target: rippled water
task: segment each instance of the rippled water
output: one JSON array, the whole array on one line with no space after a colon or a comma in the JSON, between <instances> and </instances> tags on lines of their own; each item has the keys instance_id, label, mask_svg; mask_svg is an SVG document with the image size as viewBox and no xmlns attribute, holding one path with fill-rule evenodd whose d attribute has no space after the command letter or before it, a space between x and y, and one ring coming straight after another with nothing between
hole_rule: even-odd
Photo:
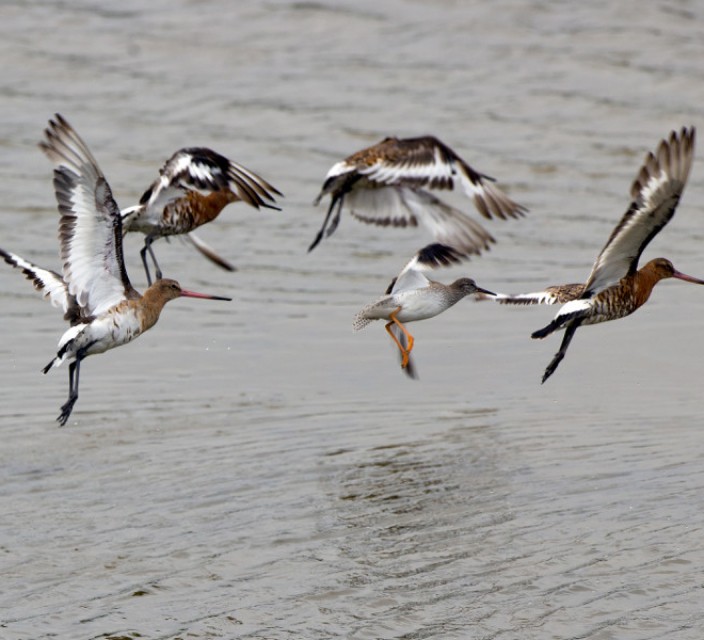
<instances>
[{"instance_id":1,"label":"rippled water","mask_svg":"<svg viewBox=\"0 0 704 640\"><path fill-rule=\"evenodd\" d=\"M80 399L66 429L53 423L67 392L66 370L40 375L63 329L60 316L8 267L1 271L0 371L0 638L11 640L42 638L479 638L700 639L704 620L702 605L704 449L701 390L704 293L683 283L662 282L646 307L629 319L580 330L557 374L541 387L540 377L560 338L531 342L528 334L546 323L555 309L511 309L465 301L442 316L413 326L419 382L404 377L381 324L353 335L350 318L376 296L426 238L412 231L370 229L349 219L311 254L305 253L325 213L311 204L331 163L387 135L435 134L532 210L523 221L485 223L498 242L486 256L437 275L445 282L466 273L488 288L515 291L582 279L627 204L628 190L645 153L673 128L701 124L704 110L704 7L695 2L412 2L126 2L109 6L99 2L4 2L0 7L0 199L0 246L56 269L56 212L49 164L35 146L50 115L62 112L90 144L122 207L135 202L165 158L182 145L208 145L260 173L286 194L281 213L231 206L201 235L240 269L234 275L217 270L177 240L156 245L164 271L191 288L233 296L233 304L184 300L170 303L157 327L134 344L84 362ZM677 216L647 250L647 257L669 256L682 271L702 276L704 166L698 157ZM125 248L134 285L144 288L136 237Z\"/></svg>"}]
</instances>

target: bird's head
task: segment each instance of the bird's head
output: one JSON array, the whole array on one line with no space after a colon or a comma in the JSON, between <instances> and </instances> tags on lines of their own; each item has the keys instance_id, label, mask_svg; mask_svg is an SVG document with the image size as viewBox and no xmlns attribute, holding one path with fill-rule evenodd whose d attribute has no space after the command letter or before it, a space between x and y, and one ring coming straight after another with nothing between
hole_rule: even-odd
<instances>
[{"instance_id":1,"label":"bird's head","mask_svg":"<svg viewBox=\"0 0 704 640\"><path fill-rule=\"evenodd\" d=\"M164 304L169 301L181 297L188 297L204 299L231 301L231 298L199 293L183 289L177 281L172 279L159 279L148 289L146 293L154 292L152 295L164 301Z\"/></svg>"},{"instance_id":2,"label":"bird's head","mask_svg":"<svg viewBox=\"0 0 704 640\"><path fill-rule=\"evenodd\" d=\"M704 284L704 280L690 276L676 270L671 261L665 258L660 257L652 260L646 264L645 268L652 272L658 280L669 278L675 278L692 283L699 284Z\"/></svg>"},{"instance_id":3,"label":"bird's head","mask_svg":"<svg viewBox=\"0 0 704 640\"><path fill-rule=\"evenodd\" d=\"M495 297L496 294L477 286L474 280L469 278L461 278L452 283L452 287L460 292L464 296L476 293L480 293Z\"/></svg>"}]
</instances>

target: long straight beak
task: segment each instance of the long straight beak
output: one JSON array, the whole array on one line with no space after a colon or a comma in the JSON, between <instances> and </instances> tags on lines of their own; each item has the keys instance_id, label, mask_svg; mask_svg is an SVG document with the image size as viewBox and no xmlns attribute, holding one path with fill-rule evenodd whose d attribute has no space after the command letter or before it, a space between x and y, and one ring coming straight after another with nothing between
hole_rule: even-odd
<instances>
[{"instance_id":1,"label":"long straight beak","mask_svg":"<svg viewBox=\"0 0 704 640\"><path fill-rule=\"evenodd\" d=\"M180 293L181 297L189 297L202 299L206 299L228 301L232 301L232 298L227 297L204 294L200 293L182 289Z\"/></svg>"},{"instance_id":2,"label":"long straight beak","mask_svg":"<svg viewBox=\"0 0 704 640\"><path fill-rule=\"evenodd\" d=\"M672 276L673 277L689 282L697 284L704 284L704 280L693 277L675 270Z\"/></svg>"},{"instance_id":3,"label":"long straight beak","mask_svg":"<svg viewBox=\"0 0 704 640\"><path fill-rule=\"evenodd\" d=\"M476 292L482 293L494 297L498 294L495 293L479 287L477 287L476 290Z\"/></svg>"}]
</instances>

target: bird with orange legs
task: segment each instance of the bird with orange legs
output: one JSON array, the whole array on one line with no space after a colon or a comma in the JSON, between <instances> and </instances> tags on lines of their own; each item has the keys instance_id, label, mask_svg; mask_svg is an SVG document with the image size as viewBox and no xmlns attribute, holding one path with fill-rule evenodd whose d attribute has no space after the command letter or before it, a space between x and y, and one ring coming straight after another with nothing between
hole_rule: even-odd
<instances>
[{"instance_id":1,"label":"bird with orange legs","mask_svg":"<svg viewBox=\"0 0 704 640\"><path fill-rule=\"evenodd\" d=\"M138 232L145 234L145 243L140 253L145 270L148 284L152 282L147 259L148 253L154 265L157 280L163 276L151 244L159 238L181 234L206 257L222 268L233 272L234 267L194 234L193 230L215 219L228 204L241 201L257 209L261 207L280 210L275 204L275 195L282 195L275 187L252 171L207 148L193 147L179 150L169 158L160 170L160 175L142 195L138 204L122 210L123 233Z\"/></svg>"},{"instance_id":2,"label":"bird with orange legs","mask_svg":"<svg viewBox=\"0 0 704 640\"><path fill-rule=\"evenodd\" d=\"M433 136L401 139L390 136L375 145L359 151L332 166L328 172L321 191L314 203L318 204L324 196L330 195L330 204L322 226L308 250L312 251L324 237L331 236L339 224L343 206L359 221L380 226L411 227L422 225L430 232L434 242L450 246L464 255L479 255L481 251L489 248L494 239L481 225L461 211L438 198L431 191L462 189L483 217L504 219L521 217L527 212L526 208L512 200L494 184L493 178L476 171L449 147Z\"/></svg>"},{"instance_id":3,"label":"bird with orange legs","mask_svg":"<svg viewBox=\"0 0 704 640\"><path fill-rule=\"evenodd\" d=\"M492 296L493 292L480 288L471 278L461 278L448 285L428 279L424 272L439 267L461 262L464 256L451 247L436 243L424 247L413 257L396 278L392 280L384 296L362 308L356 315L353 322L353 330L358 331L377 319L389 320L384 327L401 353L401 366L410 377L415 377L415 370L409 358L414 345L414 339L404 325L409 322L431 318L443 312L468 295L476 293Z\"/></svg>"},{"instance_id":4,"label":"bird with orange legs","mask_svg":"<svg viewBox=\"0 0 704 640\"><path fill-rule=\"evenodd\" d=\"M547 367L542 378L543 383L552 375L564 357L577 329L583 325L595 324L621 318L631 314L647 302L655 285L662 279L673 278L696 284L704 284L704 280L679 272L668 259L662 257L651 260L638 270L638 263L641 255L648 244L673 217L688 178L694 156L695 128L684 128L678 133L673 131L668 139L661 141L655 153L648 154L631 188L632 202L597 258L585 284L557 285L537 293L512 295L498 294L494 297L499 302L512 304L565 303L549 325L532 333L534 339L544 338L557 330L564 329L565 333L559 349Z\"/></svg>"},{"instance_id":5,"label":"bird with orange legs","mask_svg":"<svg viewBox=\"0 0 704 640\"><path fill-rule=\"evenodd\" d=\"M71 325L60 339L57 354L43 369L44 374L65 361L69 362L69 396L57 419L60 425L66 425L78 397L80 366L84 358L126 344L154 326L165 304L179 297L231 300L225 297L202 294L182 289L176 280L159 279L141 295L130 284L123 260L121 215L110 188L96 161L86 145L65 119L58 115L49 124L40 147L54 164L54 187L60 215L59 229L60 255L63 266L62 274L39 267L15 254L0 249L0 256L10 265L21 270L41 293L64 312L64 317Z\"/></svg>"}]
</instances>

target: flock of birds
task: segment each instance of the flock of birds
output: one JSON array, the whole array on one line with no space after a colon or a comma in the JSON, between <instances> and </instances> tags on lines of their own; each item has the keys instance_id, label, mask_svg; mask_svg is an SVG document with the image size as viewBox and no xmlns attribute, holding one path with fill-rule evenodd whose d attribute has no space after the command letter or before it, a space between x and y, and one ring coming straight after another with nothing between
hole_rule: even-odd
<instances>
[{"instance_id":1,"label":"flock of birds","mask_svg":"<svg viewBox=\"0 0 704 640\"><path fill-rule=\"evenodd\" d=\"M378 319L387 321L384 327L398 349L403 370L412 378L416 375L411 353L415 341L404 324L436 316L470 294L508 304L564 304L551 322L531 335L541 339L562 328L565 332L560 348L544 371L543 383L555 372L579 326L626 317L645 303L657 282L668 277L704 285L704 281L677 271L669 260L657 257L638 270L639 259L646 246L674 215L693 163L695 128L683 128L661 141L655 153L648 153L631 189L632 201L597 258L585 283L551 286L540 292L521 294L495 293L479 287L471 278L461 278L448 285L429 279L426 273L438 267L458 263L489 248L494 239L478 222L438 198L432 191L462 189L485 219L521 218L528 210L507 197L490 177L474 170L446 145L432 136L403 139L390 137L339 162L330 169L315 204L328 195L331 200L322 226L309 248L309 252L336 230L344 207L361 222L383 226L425 226L434 241L421 249L392 281L384 295L360 310L352 322L355 331ZM152 244L161 237L183 235L206 257L228 271L235 268L193 233L196 228L215 219L226 205L240 200L253 207L277 209L276 197L283 194L256 173L206 148L182 148L171 157L135 206L120 210L92 153L68 122L58 113L49 123L40 147L54 165L54 188L60 214L59 233L62 273L41 268L17 255L0 249L0 256L32 281L36 289L63 311L70 327L61 337L56 355L43 371L69 361L69 395L56 421L66 424L78 398L80 366L84 358L128 343L155 325L165 304L179 296L228 301L226 297L193 292L182 288L177 281L163 278ZM123 235L131 231L145 234L141 256L149 286L141 296L131 285L123 259ZM152 282L150 259L156 276Z\"/></svg>"}]
</instances>

